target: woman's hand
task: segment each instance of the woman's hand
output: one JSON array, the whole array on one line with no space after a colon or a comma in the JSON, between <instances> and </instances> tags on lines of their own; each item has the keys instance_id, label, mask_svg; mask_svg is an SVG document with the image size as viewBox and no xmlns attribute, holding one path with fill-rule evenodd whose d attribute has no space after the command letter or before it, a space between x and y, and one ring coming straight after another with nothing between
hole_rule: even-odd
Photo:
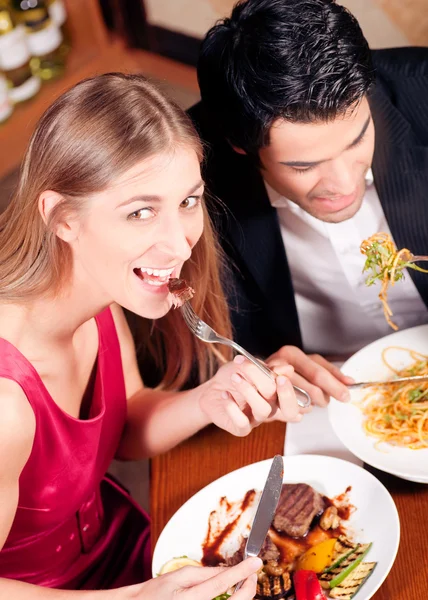
<instances>
[{"instance_id":1,"label":"woman's hand","mask_svg":"<svg viewBox=\"0 0 428 600\"><path fill-rule=\"evenodd\" d=\"M346 402L350 400L350 394L346 385L355 382L352 378L346 376L341 373L340 369L319 355L307 355L297 347L291 346L283 346L277 352L267 359L266 363L272 369L279 372L287 366L292 365L295 371L291 376L291 383L308 392L314 405L323 406L327 405L331 396L342 402Z\"/></svg>"},{"instance_id":2,"label":"woman's hand","mask_svg":"<svg viewBox=\"0 0 428 600\"><path fill-rule=\"evenodd\" d=\"M233 595L233 600L252 600L256 594L257 571L263 566L261 559L252 557L233 567L185 567L173 572L155 578L128 589L133 592L128 597L137 600L152 600L156 599L171 600L178 598L182 600L212 600L225 592L240 581L245 580L244 584L240 590Z\"/></svg>"},{"instance_id":3,"label":"woman's hand","mask_svg":"<svg viewBox=\"0 0 428 600\"><path fill-rule=\"evenodd\" d=\"M203 412L219 427L237 436L245 436L256 426L262 422L269 420L298 421L302 418L290 379L293 373L293 367L282 364L281 372L274 382L256 366L239 354L233 361L222 366L211 380L201 386L200 406Z\"/></svg>"}]
</instances>

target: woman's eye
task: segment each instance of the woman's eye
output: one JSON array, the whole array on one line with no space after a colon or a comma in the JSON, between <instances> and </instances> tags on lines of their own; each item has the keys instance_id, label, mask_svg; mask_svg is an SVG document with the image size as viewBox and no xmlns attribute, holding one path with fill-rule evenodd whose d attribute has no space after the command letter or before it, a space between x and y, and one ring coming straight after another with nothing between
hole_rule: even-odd
<instances>
[{"instance_id":1,"label":"woman's eye","mask_svg":"<svg viewBox=\"0 0 428 600\"><path fill-rule=\"evenodd\" d=\"M147 207L138 210L130 214L128 217L129 220L146 220L152 218L154 215L154 210L151 208Z\"/></svg>"},{"instance_id":2,"label":"woman's eye","mask_svg":"<svg viewBox=\"0 0 428 600\"><path fill-rule=\"evenodd\" d=\"M189 210L197 207L200 203L201 196L192 196L187 198L182 202L181 201L180 207Z\"/></svg>"}]
</instances>

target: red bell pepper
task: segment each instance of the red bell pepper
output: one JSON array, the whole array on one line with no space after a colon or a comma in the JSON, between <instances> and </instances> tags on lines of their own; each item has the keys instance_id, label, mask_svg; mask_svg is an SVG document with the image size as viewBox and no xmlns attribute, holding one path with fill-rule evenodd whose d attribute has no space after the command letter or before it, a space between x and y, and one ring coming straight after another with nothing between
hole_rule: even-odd
<instances>
[{"instance_id":1,"label":"red bell pepper","mask_svg":"<svg viewBox=\"0 0 428 600\"><path fill-rule=\"evenodd\" d=\"M325 600L325 596L318 580L317 575L314 571L306 570L299 570L294 573L293 579L295 591L296 600Z\"/></svg>"}]
</instances>

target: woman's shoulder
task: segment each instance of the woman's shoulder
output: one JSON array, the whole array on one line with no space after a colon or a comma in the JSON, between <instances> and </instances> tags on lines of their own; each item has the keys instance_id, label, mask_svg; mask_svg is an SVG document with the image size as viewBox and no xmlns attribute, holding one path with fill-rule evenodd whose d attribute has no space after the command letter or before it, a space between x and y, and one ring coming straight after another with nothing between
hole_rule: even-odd
<instances>
[{"instance_id":1,"label":"woman's shoulder","mask_svg":"<svg viewBox=\"0 0 428 600\"><path fill-rule=\"evenodd\" d=\"M35 416L31 406L24 392L19 384L12 380L0 377L0 440L1 454L8 459L11 463L22 470L31 452L35 434L36 426Z\"/></svg>"}]
</instances>

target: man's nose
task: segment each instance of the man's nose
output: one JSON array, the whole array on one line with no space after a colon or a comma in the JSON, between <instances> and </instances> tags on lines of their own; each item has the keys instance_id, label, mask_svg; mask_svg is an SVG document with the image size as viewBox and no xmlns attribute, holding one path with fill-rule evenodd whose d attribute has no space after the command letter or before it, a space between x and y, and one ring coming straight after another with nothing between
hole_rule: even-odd
<instances>
[{"instance_id":1,"label":"man's nose","mask_svg":"<svg viewBox=\"0 0 428 600\"><path fill-rule=\"evenodd\" d=\"M331 162L329 166L328 181L331 192L341 196L345 196L350 195L355 192L356 184L356 178L353 166L344 159L338 159Z\"/></svg>"}]
</instances>

